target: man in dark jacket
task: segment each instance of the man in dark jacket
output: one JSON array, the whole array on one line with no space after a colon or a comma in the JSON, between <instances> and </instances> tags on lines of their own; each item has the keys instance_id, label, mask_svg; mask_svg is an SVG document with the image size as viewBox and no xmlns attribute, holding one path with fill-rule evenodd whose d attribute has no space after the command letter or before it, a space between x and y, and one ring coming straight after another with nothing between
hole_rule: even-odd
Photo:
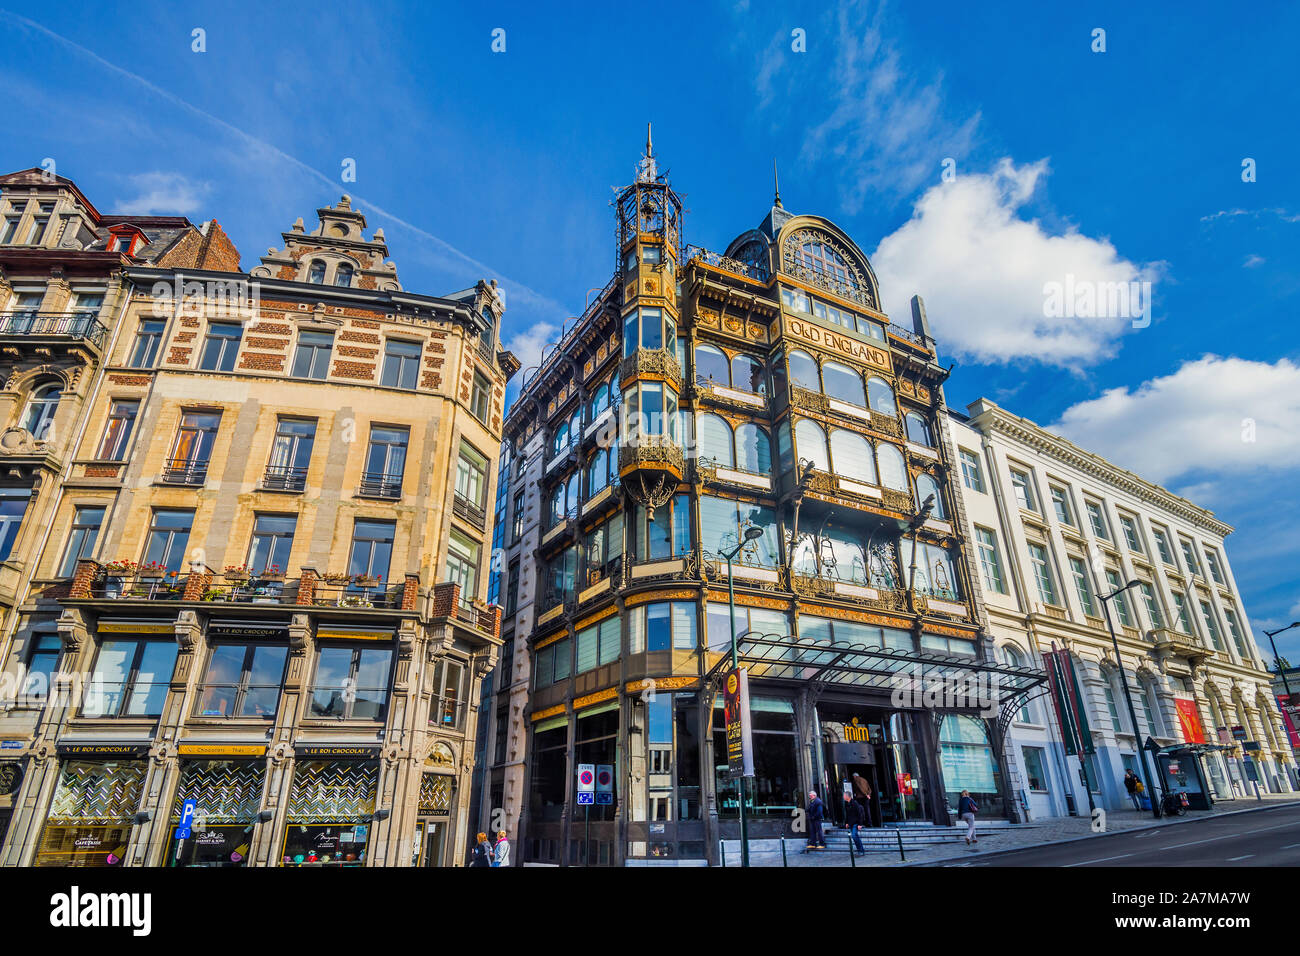
<instances>
[{"instance_id":1,"label":"man in dark jacket","mask_svg":"<svg viewBox=\"0 0 1300 956\"><path fill-rule=\"evenodd\" d=\"M846 792L843 796L845 803L845 811L846 825L850 830L851 837L858 853L866 853L858 832L859 827L865 825L866 819L866 814L862 805Z\"/></svg>"},{"instance_id":2,"label":"man in dark jacket","mask_svg":"<svg viewBox=\"0 0 1300 956\"><path fill-rule=\"evenodd\" d=\"M815 791L809 791L809 802L806 810L808 830L808 837L807 850L826 850L823 833L824 804Z\"/></svg>"},{"instance_id":3,"label":"man in dark jacket","mask_svg":"<svg viewBox=\"0 0 1300 956\"><path fill-rule=\"evenodd\" d=\"M1125 772L1124 784L1130 800L1136 810L1141 810L1140 799L1138 793L1138 778L1134 771L1130 769Z\"/></svg>"}]
</instances>

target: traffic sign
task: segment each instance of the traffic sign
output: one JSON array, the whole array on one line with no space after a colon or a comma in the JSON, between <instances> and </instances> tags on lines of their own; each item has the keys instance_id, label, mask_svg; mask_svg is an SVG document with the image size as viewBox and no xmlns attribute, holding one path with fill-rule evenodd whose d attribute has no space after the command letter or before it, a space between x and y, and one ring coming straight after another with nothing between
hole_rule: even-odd
<instances>
[{"instance_id":1,"label":"traffic sign","mask_svg":"<svg viewBox=\"0 0 1300 956\"><path fill-rule=\"evenodd\" d=\"M597 805L612 805L613 801L613 796L612 792L597 792L595 795Z\"/></svg>"},{"instance_id":2,"label":"traffic sign","mask_svg":"<svg viewBox=\"0 0 1300 956\"><path fill-rule=\"evenodd\" d=\"M595 794L590 791L580 791L577 795L577 805L592 805Z\"/></svg>"},{"instance_id":3,"label":"traffic sign","mask_svg":"<svg viewBox=\"0 0 1300 956\"><path fill-rule=\"evenodd\" d=\"M596 765L596 792L601 793L611 793L613 782L613 769L612 765Z\"/></svg>"},{"instance_id":4,"label":"traffic sign","mask_svg":"<svg viewBox=\"0 0 1300 956\"><path fill-rule=\"evenodd\" d=\"M181 840L191 838L192 826L197 804L196 799L191 798L184 801L182 805L180 816L180 822L176 830L176 839Z\"/></svg>"},{"instance_id":5,"label":"traffic sign","mask_svg":"<svg viewBox=\"0 0 1300 956\"><path fill-rule=\"evenodd\" d=\"M595 766L592 764L578 764L577 771L578 791L581 793L590 793L594 791L595 779Z\"/></svg>"}]
</instances>

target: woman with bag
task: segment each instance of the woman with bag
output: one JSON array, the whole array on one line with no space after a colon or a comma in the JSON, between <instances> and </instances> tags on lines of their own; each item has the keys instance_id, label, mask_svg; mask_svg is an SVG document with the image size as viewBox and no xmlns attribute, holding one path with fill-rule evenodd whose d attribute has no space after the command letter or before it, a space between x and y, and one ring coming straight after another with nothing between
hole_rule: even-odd
<instances>
[{"instance_id":1,"label":"woman with bag","mask_svg":"<svg viewBox=\"0 0 1300 956\"><path fill-rule=\"evenodd\" d=\"M497 834L497 841L493 849L493 855L492 866L497 867L505 867L509 866L510 845L508 839L506 831L500 830Z\"/></svg>"},{"instance_id":2,"label":"woman with bag","mask_svg":"<svg viewBox=\"0 0 1300 956\"><path fill-rule=\"evenodd\" d=\"M481 832L477 834L477 841L472 854L471 867L492 867L492 848L485 833Z\"/></svg>"},{"instance_id":3,"label":"woman with bag","mask_svg":"<svg viewBox=\"0 0 1300 956\"><path fill-rule=\"evenodd\" d=\"M962 790L958 807L958 817L967 824L967 831L965 839L968 846L979 841L976 836L976 814L979 808L975 801L970 796L968 790Z\"/></svg>"}]
</instances>

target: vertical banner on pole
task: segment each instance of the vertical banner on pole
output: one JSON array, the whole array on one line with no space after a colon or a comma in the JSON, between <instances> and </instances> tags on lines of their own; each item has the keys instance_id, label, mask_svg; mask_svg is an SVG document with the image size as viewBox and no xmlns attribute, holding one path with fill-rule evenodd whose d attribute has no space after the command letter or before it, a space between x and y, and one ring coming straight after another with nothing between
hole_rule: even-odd
<instances>
[{"instance_id":1,"label":"vertical banner on pole","mask_svg":"<svg viewBox=\"0 0 1300 956\"><path fill-rule=\"evenodd\" d=\"M753 760L752 729L749 705L747 671L743 668L734 668L726 674L724 686L724 709L729 774L733 776L754 776Z\"/></svg>"}]
</instances>

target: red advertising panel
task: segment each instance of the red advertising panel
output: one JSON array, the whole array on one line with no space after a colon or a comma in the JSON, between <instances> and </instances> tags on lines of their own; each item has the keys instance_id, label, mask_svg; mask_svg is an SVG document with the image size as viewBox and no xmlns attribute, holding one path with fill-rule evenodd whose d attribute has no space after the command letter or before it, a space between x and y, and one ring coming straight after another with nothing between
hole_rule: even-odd
<instances>
[{"instance_id":1,"label":"red advertising panel","mask_svg":"<svg viewBox=\"0 0 1300 956\"><path fill-rule=\"evenodd\" d=\"M1298 720L1300 716L1300 694L1290 696L1296 700L1293 704L1286 694L1278 694L1277 700L1287 731L1289 741L1293 749L1300 749L1300 736L1297 732Z\"/></svg>"},{"instance_id":2,"label":"red advertising panel","mask_svg":"<svg viewBox=\"0 0 1300 956\"><path fill-rule=\"evenodd\" d=\"M1183 740L1188 743L1207 743L1201 719L1194 700L1190 698L1180 697L1175 697L1175 704Z\"/></svg>"}]
</instances>

